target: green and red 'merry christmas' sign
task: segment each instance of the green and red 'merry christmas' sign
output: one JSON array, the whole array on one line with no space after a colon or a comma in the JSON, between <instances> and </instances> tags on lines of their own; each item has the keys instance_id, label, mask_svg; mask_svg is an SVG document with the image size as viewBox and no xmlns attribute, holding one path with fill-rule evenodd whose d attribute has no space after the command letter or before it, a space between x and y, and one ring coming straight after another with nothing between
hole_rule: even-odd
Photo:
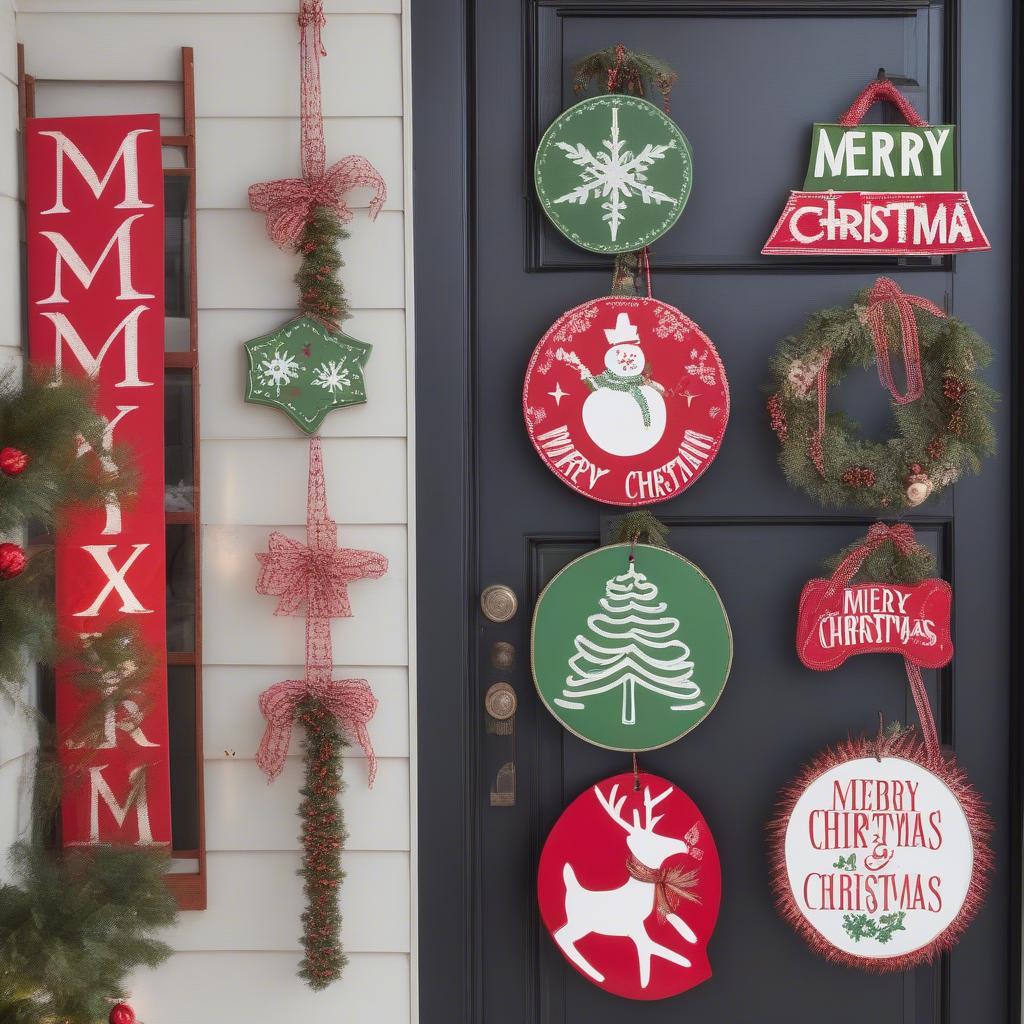
<instances>
[{"instance_id":1,"label":"green and red 'merry christmas' sign","mask_svg":"<svg viewBox=\"0 0 1024 1024\"><path fill-rule=\"evenodd\" d=\"M692 184L692 157L689 143L675 123L652 103L634 96L615 94L587 98L561 114L546 131L536 153L534 172L536 191L545 212L557 229L578 246L594 252L615 253L634 251L651 244L674 225L686 204Z\"/></svg>"},{"instance_id":2,"label":"green and red 'merry christmas' sign","mask_svg":"<svg viewBox=\"0 0 1024 1024\"><path fill-rule=\"evenodd\" d=\"M590 301L565 313L547 332L534 351L526 373L523 396L524 417L531 440L544 463L571 488L595 500L615 505L644 505L666 500L690 486L707 468L719 451L729 415L729 391L724 368L714 345L694 323L676 308L650 298L614 296Z\"/></svg>"},{"instance_id":3,"label":"green and red 'merry christmas' sign","mask_svg":"<svg viewBox=\"0 0 1024 1024\"><path fill-rule=\"evenodd\" d=\"M245 343L248 362L246 402L280 407L307 435L317 430L327 413L335 409L366 402L366 392L363 371L373 346L339 333L331 333L322 323L305 316L291 321L270 334Z\"/></svg>"},{"instance_id":4,"label":"green and red 'merry christmas' sign","mask_svg":"<svg viewBox=\"0 0 1024 1024\"><path fill-rule=\"evenodd\" d=\"M792 192L783 212L762 251L765 255L857 255L880 254L941 255L990 249L966 192L957 191L956 130L954 125L927 125L891 81L882 80L870 83L838 123L813 125L811 154L803 190ZM895 104L907 123L898 125L859 124L870 105L881 100Z\"/></svg>"},{"instance_id":5,"label":"green and red 'merry christmas' sign","mask_svg":"<svg viewBox=\"0 0 1024 1024\"><path fill-rule=\"evenodd\" d=\"M714 586L696 566L670 550L646 545L615 544L602 547L573 561L548 584L535 607L532 637L532 669L537 690L545 705L567 730L595 745L623 751L649 750L672 743L699 724L715 706L728 678L732 657L732 635L724 607Z\"/></svg>"},{"instance_id":6,"label":"green and red 'merry christmas' sign","mask_svg":"<svg viewBox=\"0 0 1024 1024\"><path fill-rule=\"evenodd\" d=\"M558 819L545 842L538 868L537 890L541 916L560 952L585 978L606 991L629 999L652 1000L678 995L708 979L712 975L706 948L715 927L721 900L721 871L716 847L708 825L692 800L680 788L662 778L642 772L620 775L597 783L574 800Z\"/></svg>"},{"instance_id":7,"label":"green and red 'merry christmas' sign","mask_svg":"<svg viewBox=\"0 0 1024 1024\"><path fill-rule=\"evenodd\" d=\"M94 747L66 740L59 748L64 777L61 839L65 846L116 842L147 846L171 843L166 656L164 469L164 267L163 177L159 118L152 114L109 117L30 119L26 127L26 211L29 352L34 364L54 368L58 376L89 376L95 382L97 411L107 420L100 451L82 442L77 457L95 461L99 471L117 475L113 447L129 439L139 480L134 497L125 507L113 492L104 508L78 508L64 516L55 543L57 633L62 649L73 650L107 630L131 623L153 660L144 694L106 713L101 741ZM58 735L68 737L95 706L95 698L75 682L81 666L64 661L56 669L56 722Z\"/></svg>"}]
</instances>

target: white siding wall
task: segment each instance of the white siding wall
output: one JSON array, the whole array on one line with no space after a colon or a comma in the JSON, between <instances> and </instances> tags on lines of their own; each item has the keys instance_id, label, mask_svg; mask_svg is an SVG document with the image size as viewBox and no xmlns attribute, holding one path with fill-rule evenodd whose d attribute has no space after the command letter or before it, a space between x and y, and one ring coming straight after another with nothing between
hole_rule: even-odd
<instances>
[{"instance_id":1,"label":"white siding wall","mask_svg":"<svg viewBox=\"0 0 1024 1024\"><path fill-rule=\"evenodd\" d=\"M20 257L19 252L20 227L18 153L18 108L15 15L11 0L0 0L0 371L20 361L21 331ZM2 858L8 846L28 826L30 794L29 787L35 742L35 729L24 716L12 713L8 705L0 702L0 872L4 866ZM31 699L33 686L27 683L24 698Z\"/></svg>"},{"instance_id":2,"label":"white siding wall","mask_svg":"<svg viewBox=\"0 0 1024 1024\"><path fill-rule=\"evenodd\" d=\"M295 976L302 904L296 812L301 772L296 746L283 776L269 789L252 759L264 725L255 701L261 689L302 669L302 620L273 617L274 601L255 594L256 559L273 527L303 537L307 442L279 411L243 404L243 342L278 326L295 310L294 257L273 248L260 217L247 209L246 187L254 181L298 174L297 0L19 0L16 26L30 72L40 79L38 114L156 110L175 115L180 45L194 46L196 77L203 513L204 691L209 909L186 914L169 939L178 952L160 971L138 975L132 1000L146 1024L206 1024L284 1021L398 1024L414 1019L414 767L411 757L410 503L407 398L410 363L406 138L402 0L328 0L323 79L329 162L353 151L366 155L388 180L389 202L374 224L366 220L367 191L351 197L359 209L345 253L343 277L355 314L346 329L375 346L367 370L369 404L329 415L322 428L331 507L345 545L380 550L391 560L387 577L351 587L355 618L333 623L338 673L368 677L382 703L370 730L382 763L374 791L365 787L365 760L354 754L346 760L347 791L343 799L351 834L342 906L349 963L343 981L322 993L311 994ZM13 245L14 201L0 197L0 245ZM6 768L0 770L0 808L8 808ZM3 79L3 124L6 131L11 85ZM0 167L0 193L10 193L7 166Z\"/></svg>"}]
</instances>

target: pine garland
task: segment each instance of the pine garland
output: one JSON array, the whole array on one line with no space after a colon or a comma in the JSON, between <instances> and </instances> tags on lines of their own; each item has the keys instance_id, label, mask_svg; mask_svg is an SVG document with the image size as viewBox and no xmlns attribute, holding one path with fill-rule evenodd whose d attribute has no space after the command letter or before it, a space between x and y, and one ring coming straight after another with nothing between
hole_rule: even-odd
<instances>
[{"instance_id":1,"label":"pine garland","mask_svg":"<svg viewBox=\"0 0 1024 1024\"><path fill-rule=\"evenodd\" d=\"M850 582L851 586L858 583L887 583L901 585L915 585L935 575L936 562L930 551L918 543L905 554L894 544L890 542L881 545L866 556ZM865 542L862 537L825 561L824 567L828 575L832 575L843 561Z\"/></svg>"},{"instance_id":2,"label":"pine garland","mask_svg":"<svg viewBox=\"0 0 1024 1024\"><path fill-rule=\"evenodd\" d=\"M167 856L131 849L101 847L67 852L62 856L32 844L20 843L11 848L11 882L0 887L0 1019L7 1024L99 1024L105 1022L115 999L127 997L126 976L138 966L156 967L172 953L171 948L152 933L173 923L177 914L175 902L163 882Z\"/></svg>"},{"instance_id":3,"label":"pine garland","mask_svg":"<svg viewBox=\"0 0 1024 1024\"><path fill-rule=\"evenodd\" d=\"M612 526L612 531L617 543L625 543L636 542L662 548L668 548L667 540L669 532L669 527L656 518L648 509L638 509L626 513L614 520Z\"/></svg>"},{"instance_id":4,"label":"pine garland","mask_svg":"<svg viewBox=\"0 0 1024 1024\"><path fill-rule=\"evenodd\" d=\"M941 318L915 307L925 391L919 400L903 405L892 404L896 436L879 444L860 439L857 425L844 412L828 411L820 454L825 473L823 478L815 465L811 444L818 427L817 376L825 349L832 350L825 378L832 389L852 368L874 366L875 352L871 332L862 320L869 290L862 290L850 307L825 309L812 315L799 335L784 339L771 361L771 394L767 406L772 427L780 442L779 462L788 481L827 507L855 506L896 511L914 506L958 480L964 471L980 472L982 459L994 452L996 435L990 418L999 395L975 374L991 361L991 350L971 328L956 318ZM900 333L897 325L887 333L896 359Z\"/></svg>"},{"instance_id":5,"label":"pine garland","mask_svg":"<svg viewBox=\"0 0 1024 1024\"><path fill-rule=\"evenodd\" d=\"M303 746L305 777L299 813L302 823L303 862L299 874L304 880L306 909L302 915L304 957L299 973L314 990L321 990L340 977L347 962L341 943L340 887L346 875L341 866L341 852L348 837L339 797L344 785L342 779L342 753L348 744L335 716L316 698L309 697L298 706L297 721L304 729Z\"/></svg>"},{"instance_id":6,"label":"pine garland","mask_svg":"<svg viewBox=\"0 0 1024 1024\"><path fill-rule=\"evenodd\" d=\"M29 522L46 527L54 525L59 509L74 504L97 506L109 496L127 497L134 489L135 477L128 454L120 448L111 455L118 468L114 473L107 472L95 457L76 458L76 438L80 437L100 453L105 423L92 405L93 387L88 381L66 377L59 385L51 372L30 372L23 383L17 373L9 372L0 376L0 446L19 449L29 458L24 471L14 475L0 473L0 533L10 534Z\"/></svg>"},{"instance_id":7,"label":"pine garland","mask_svg":"<svg viewBox=\"0 0 1024 1024\"><path fill-rule=\"evenodd\" d=\"M350 237L334 210L321 206L316 208L304 228L296 249L303 259L294 280L300 291L300 308L303 313L317 319L333 333L338 333L342 322L352 316L338 272L345 265L340 253L340 242Z\"/></svg>"},{"instance_id":8,"label":"pine garland","mask_svg":"<svg viewBox=\"0 0 1024 1024\"><path fill-rule=\"evenodd\" d=\"M60 853L48 847L62 782L56 752L58 742L97 744L108 711L127 698L142 703L142 687L152 660L134 628L117 624L73 650L62 650L55 639L52 548L43 545L31 552L23 572L0 582L0 696L36 721L40 736L33 788L32 840L12 847L9 880L0 887L0 1020L14 1024L102 1024L114 1001L125 996L125 979L137 966L158 966L172 951L152 933L174 922L177 908L163 881L167 858L139 848L94 847ZM128 499L135 483L125 451L102 452L104 422L92 406L93 385L81 380L56 381L52 374L30 373L23 386L13 373L0 377L0 447L17 451L0 474L0 531L9 535L30 523L51 527L58 522L62 509L72 504L99 507L109 498ZM32 662L50 665L65 658L75 663L74 683L89 694L86 713L61 736L21 696ZM76 457L83 439L94 453Z\"/></svg>"}]
</instances>

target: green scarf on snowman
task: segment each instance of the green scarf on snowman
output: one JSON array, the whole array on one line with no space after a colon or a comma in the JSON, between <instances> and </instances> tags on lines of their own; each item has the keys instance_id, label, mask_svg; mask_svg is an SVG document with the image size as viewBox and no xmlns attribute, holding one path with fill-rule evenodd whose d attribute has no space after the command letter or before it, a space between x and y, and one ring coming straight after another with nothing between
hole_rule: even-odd
<instances>
[{"instance_id":1,"label":"green scarf on snowman","mask_svg":"<svg viewBox=\"0 0 1024 1024\"><path fill-rule=\"evenodd\" d=\"M641 389L645 386L649 386L651 382L643 375L624 377L616 375L611 370L607 370L598 375L586 378L585 383L594 391L604 388L629 393L638 405L642 414L644 428L651 426L651 417L648 403Z\"/></svg>"}]
</instances>

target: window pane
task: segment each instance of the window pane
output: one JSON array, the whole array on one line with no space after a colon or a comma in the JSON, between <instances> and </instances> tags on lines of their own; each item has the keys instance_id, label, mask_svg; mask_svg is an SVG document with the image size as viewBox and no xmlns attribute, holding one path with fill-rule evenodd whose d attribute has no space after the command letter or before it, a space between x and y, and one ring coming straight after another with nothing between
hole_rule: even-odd
<instances>
[{"instance_id":1,"label":"window pane","mask_svg":"<svg viewBox=\"0 0 1024 1024\"><path fill-rule=\"evenodd\" d=\"M171 791L172 845L175 850L196 850L199 845L199 810L196 756L196 726L195 671L192 666L170 666L168 670L169 746Z\"/></svg>"},{"instance_id":2,"label":"window pane","mask_svg":"<svg viewBox=\"0 0 1024 1024\"><path fill-rule=\"evenodd\" d=\"M195 648L195 557L192 527L187 525L167 525L166 530L167 562L167 632L168 650L172 652L192 652Z\"/></svg>"},{"instance_id":3,"label":"window pane","mask_svg":"<svg viewBox=\"0 0 1024 1024\"><path fill-rule=\"evenodd\" d=\"M189 295L190 277L190 228L188 220L188 201L190 177L181 175L171 175L164 178L165 206L165 350L170 351L188 351L190 347Z\"/></svg>"},{"instance_id":4,"label":"window pane","mask_svg":"<svg viewBox=\"0 0 1024 1024\"><path fill-rule=\"evenodd\" d=\"M193 511L193 488L194 482L193 467L194 437L192 375L190 370L171 370L165 372L165 511L170 512L180 511L189 512Z\"/></svg>"}]
</instances>

